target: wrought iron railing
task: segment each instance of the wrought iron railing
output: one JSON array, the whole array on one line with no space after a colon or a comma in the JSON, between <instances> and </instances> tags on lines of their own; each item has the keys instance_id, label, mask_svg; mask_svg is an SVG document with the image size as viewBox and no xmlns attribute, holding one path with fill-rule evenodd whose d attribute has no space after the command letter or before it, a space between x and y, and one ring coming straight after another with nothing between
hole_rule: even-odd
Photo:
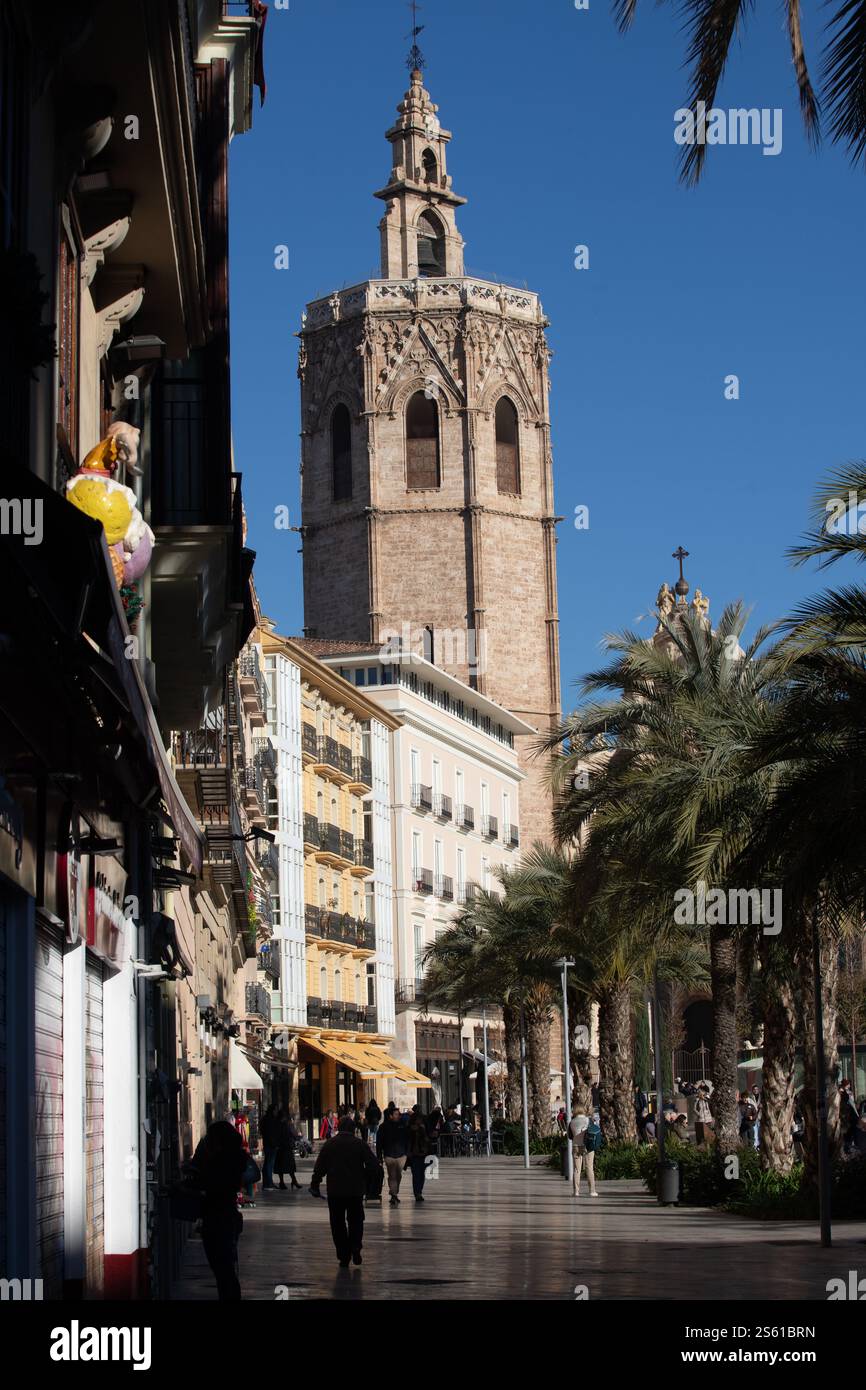
<instances>
[{"instance_id":1,"label":"wrought iron railing","mask_svg":"<svg viewBox=\"0 0 866 1390\"><path fill-rule=\"evenodd\" d=\"M413 784L411 791L411 803L414 808L422 810L431 811L433 806L433 802L432 787L421 784Z\"/></svg>"}]
</instances>

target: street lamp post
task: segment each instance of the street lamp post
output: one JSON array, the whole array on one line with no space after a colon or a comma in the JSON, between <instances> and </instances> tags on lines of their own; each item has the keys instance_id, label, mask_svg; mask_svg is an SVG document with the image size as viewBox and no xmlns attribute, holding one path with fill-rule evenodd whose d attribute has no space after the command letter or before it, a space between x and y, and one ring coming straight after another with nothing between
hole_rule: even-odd
<instances>
[{"instance_id":1,"label":"street lamp post","mask_svg":"<svg viewBox=\"0 0 866 1390\"><path fill-rule=\"evenodd\" d=\"M524 1156L524 1168L529 1169L530 1165L527 1070L525 1016L524 1007L521 1002L520 1011L520 1055L523 1122Z\"/></svg>"},{"instance_id":2,"label":"street lamp post","mask_svg":"<svg viewBox=\"0 0 866 1390\"><path fill-rule=\"evenodd\" d=\"M490 1113L489 1096L488 1061L488 1037L486 1011L486 1003L482 1008L484 1067L484 1117L486 1137L486 1146L487 1156L491 1155Z\"/></svg>"},{"instance_id":3,"label":"street lamp post","mask_svg":"<svg viewBox=\"0 0 866 1390\"><path fill-rule=\"evenodd\" d=\"M572 1096L570 1058L570 1039L567 996L568 968L575 965L574 959L563 957L554 962L561 968L561 984L563 1004L563 1054L564 1086L566 1094L566 1179L570 1183L573 1177L573 1156L571 1143L570 1128L572 1116Z\"/></svg>"}]
</instances>

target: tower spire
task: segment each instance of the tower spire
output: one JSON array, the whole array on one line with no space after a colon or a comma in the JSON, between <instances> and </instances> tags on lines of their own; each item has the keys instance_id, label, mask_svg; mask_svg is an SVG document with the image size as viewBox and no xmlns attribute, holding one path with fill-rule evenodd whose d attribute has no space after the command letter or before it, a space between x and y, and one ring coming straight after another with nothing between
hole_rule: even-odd
<instances>
[{"instance_id":1,"label":"tower spire","mask_svg":"<svg viewBox=\"0 0 866 1390\"><path fill-rule=\"evenodd\" d=\"M467 200L453 193L451 177L447 174L447 146L452 134L440 125L437 106L424 86L421 68L424 61L416 40L423 27L413 22L413 46L407 61L410 67L410 86L397 108L398 120L385 134L392 147L392 166L388 184L373 195L386 202L386 212L380 223L383 279L463 276L463 242L455 223L455 210Z\"/></svg>"},{"instance_id":2,"label":"tower spire","mask_svg":"<svg viewBox=\"0 0 866 1390\"><path fill-rule=\"evenodd\" d=\"M412 29L409 36L412 40L412 45L406 60L410 73L423 71L426 62L417 41L420 34L426 26L417 24L417 12L421 7L416 0L410 0L408 7L412 12Z\"/></svg>"}]
</instances>

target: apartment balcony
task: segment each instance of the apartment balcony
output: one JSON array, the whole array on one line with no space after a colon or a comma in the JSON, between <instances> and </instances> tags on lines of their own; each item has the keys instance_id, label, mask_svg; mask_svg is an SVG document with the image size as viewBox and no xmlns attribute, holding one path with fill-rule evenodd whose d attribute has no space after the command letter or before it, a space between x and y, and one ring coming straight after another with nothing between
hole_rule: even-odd
<instances>
[{"instance_id":1,"label":"apartment balcony","mask_svg":"<svg viewBox=\"0 0 866 1390\"><path fill-rule=\"evenodd\" d=\"M244 650L238 660L238 674L242 703L249 722L253 727L265 727L267 720L268 696L266 683L260 663L257 649L253 647Z\"/></svg>"},{"instance_id":2,"label":"apartment balcony","mask_svg":"<svg viewBox=\"0 0 866 1390\"><path fill-rule=\"evenodd\" d=\"M319 845L315 852L317 861L340 868L354 866L354 838L351 834L330 823L319 822L318 827Z\"/></svg>"},{"instance_id":3,"label":"apartment balcony","mask_svg":"<svg viewBox=\"0 0 866 1390\"><path fill-rule=\"evenodd\" d=\"M378 1033L378 1013L375 1006L368 1005L364 1008L363 1021L363 1031L371 1033Z\"/></svg>"},{"instance_id":4,"label":"apartment balcony","mask_svg":"<svg viewBox=\"0 0 866 1390\"><path fill-rule=\"evenodd\" d=\"M247 874L246 850L240 818L236 803L232 799L227 805L203 807L199 820L205 835L204 867L204 880L207 887L212 888L218 884L224 885L228 891L245 890Z\"/></svg>"},{"instance_id":5,"label":"apartment balcony","mask_svg":"<svg viewBox=\"0 0 866 1390\"><path fill-rule=\"evenodd\" d=\"M258 956L258 969L264 976L266 981L270 981L270 986L264 985L274 989L278 987L280 978L280 956L278 943L268 943L259 949Z\"/></svg>"},{"instance_id":6,"label":"apartment balcony","mask_svg":"<svg viewBox=\"0 0 866 1390\"><path fill-rule=\"evenodd\" d=\"M422 811L432 811L433 807L433 795L431 787L420 784L413 784L411 790L411 804L413 808Z\"/></svg>"},{"instance_id":7,"label":"apartment balcony","mask_svg":"<svg viewBox=\"0 0 866 1390\"><path fill-rule=\"evenodd\" d=\"M302 722L302 735L301 742L303 759L315 762L318 756L318 736L314 726L306 722Z\"/></svg>"},{"instance_id":8,"label":"apartment balcony","mask_svg":"<svg viewBox=\"0 0 866 1390\"><path fill-rule=\"evenodd\" d=\"M240 779L245 809L251 823L263 828L266 826L266 819L264 789L260 769L250 763L241 768Z\"/></svg>"},{"instance_id":9,"label":"apartment balcony","mask_svg":"<svg viewBox=\"0 0 866 1390\"><path fill-rule=\"evenodd\" d=\"M277 771L277 764L276 751L269 736L258 736L253 739L253 754L256 762L263 772L275 776Z\"/></svg>"},{"instance_id":10,"label":"apartment balcony","mask_svg":"<svg viewBox=\"0 0 866 1390\"><path fill-rule=\"evenodd\" d=\"M490 815L482 816L482 834L484 838L495 840L498 836L498 821L497 817Z\"/></svg>"},{"instance_id":11,"label":"apartment balcony","mask_svg":"<svg viewBox=\"0 0 866 1390\"><path fill-rule=\"evenodd\" d=\"M316 816L309 813L304 813L304 828L303 832L305 852L312 852L320 848L319 822Z\"/></svg>"},{"instance_id":12,"label":"apartment balcony","mask_svg":"<svg viewBox=\"0 0 866 1390\"><path fill-rule=\"evenodd\" d=\"M505 826L504 831L504 837L507 844L514 848L519 847L519 831L518 826L512 823Z\"/></svg>"},{"instance_id":13,"label":"apartment balcony","mask_svg":"<svg viewBox=\"0 0 866 1390\"><path fill-rule=\"evenodd\" d=\"M375 931L375 926L374 922L358 920L356 923L356 949L372 952L376 950Z\"/></svg>"},{"instance_id":14,"label":"apartment balcony","mask_svg":"<svg viewBox=\"0 0 866 1390\"><path fill-rule=\"evenodd\" d=\"M279 878L279 855L275 844L262 840L257 840L256 856L257 862L263 874L277 884Z\"/></svg>"},{"instance_id":15,"label":"apartment balcony","mask_svg":"<svg viewBox=\"0 0 866 1390\"><path fill-rule=\"evenodd\" d=\"M259 926L265 929L270 937L273 928L273 919L270 898L258 891L255 896L255 910Z\"/></svg>"},{"instance_id":16,"label":"apartment balcony","mask_svg":"<svg viewBox=\"0 0 866 1390\"><path fill-rule=\"evenodd\" d=\"M353 758L352 771L352 780L348 785L348 789L359 794L369 793L372 789L372 764L369 758L362 756L357 756Z\"/></svg>"},{"instance_id":17,"label":"apartment balcony","mask_svg":"<svg viewBox=\"0 0 866 1390\"><path fill-rule=\"evenodd\" d=\"M474 883L470 882L462 885L458 885L457 898L458 903L463 904L471 904L476 900L478 892L478 886Z\"/></svg>"},{"instance_id":18,"label":"apartment balcony","mask_svg":"<svg viewBox=\"0 0 866 1390\"><path fill-rule=\"evenodd\" d=\"M226 806L231 799L231 741L221 723L218 727L206 727L191 731L173 733L171 751L175 766L175 776L184 798L200 821L204 806Z\"/></svg>"},{"instance_id":19,"label":"apartment balcony","mask_svg":"<svg viewBox=\"0 0 866 1390\"><path fill-rule=\"evenodd\" d=\"M416 869L413 879L413 888L416 893L420 893L426 895L432 895L434 889L433 874L431 870L425 869Z\"/></svg>"},{"instance_id":20,"label":"apartment balcony","mask_svg":"<svg viewBox=\"0 0 866 1390\"><path fill-rule=\"evenodd\" d=\"M351 871L354 876L365 877L374 871L374 847L372 841L356 838L354 842L354 862Z\"/></svg>"},{"instance_id":21,"label":"apartment balcony","mask_svg":"<svg viewBox=\"0 0 866 1390\"><path fill-rule=\"evenodd\" d=\"M326 942L332 945L343 947L350 951L362 951L371 952L375 950L375 927L373 923L355 919L351 915L307 905L305 909L305 933L308 938Z\"/></svg>"},{"instance_id":22,"label":"apartment balcony","mask_svg":"<svg viewBox=\"0 0 866 1390\"><path fill-rule=\"evenodd\" d=\"M446 901L452 901L454 897L453 879L449 876L441 875L435 879L434 888L434 895Z\"/></svg>"},{"instance_id":23,"label":"apartment balcony","mask_svg":"<svg viewBox=\"0 0 866 1390\"><path fill-rule=\"evenodd\" d=\"M434 796L434 804L433 809L436 817L443 820L452 820L452 800L450 796L442 793L436 793Z\"/></svg>"},{"instance_id":24,"label":"apartment balcony","mask_svg":"<svg viewBox=\"0 0 866 1390\"><path fill-rule=\"evenodd\" d=\"M464 803L458 803L455 815L455 823L458 828L466 830L473 830L475 825L474 808Z\"/></svg>"},{"instance_id":25,"label":"apartment balcony","mask_svg":"<svg viewBox=\"0 0 866 1390\"><path fill-rule=\"evenodd\" d=\"M424 981L422 977L397 979L395 986L395 1004L397 1013L416 1003L423 1002L424 996Z\"/></svg>"},{"instance_id":26,"label":"apartment balcony","mask_svg":"<svg viewBox=\"0 0 866 1390\"><path fill-rule=\"evenodd\" d=\"M308 997L306 1003L307 1021L309 1026L320 1026L322 1022L322 1002L321 998L315 997Z\"/></svg>"},{"instance_id":27,"label":"apartment balcony","mask_svg":"<svg viewBox=\"0 0 866 1390\"><path fill-rule=\"evenodd\" d=\"M317 750L313 769L341 786L352 781L353 771L353 762L351 750L329 736L319 736Z\"/></svg>"},{"instance_id":28,"label":"apartment balcony","mask_svg":"<svg viewBox=\"0 0 866 1390\"><path fill-rule=\"evenodd\" d=\"M271 1004L270 991L258 983L254 984L248 983L245 988L245 1012L247 1017L270 1025L271 1015Z\"/></svg>"}]
</instances>

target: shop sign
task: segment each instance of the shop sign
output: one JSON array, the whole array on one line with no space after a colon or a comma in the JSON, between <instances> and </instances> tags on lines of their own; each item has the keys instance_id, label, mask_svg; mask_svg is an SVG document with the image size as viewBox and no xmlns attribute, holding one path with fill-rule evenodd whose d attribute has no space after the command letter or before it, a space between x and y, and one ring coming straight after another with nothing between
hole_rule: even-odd
<instances>
[{"instance_id":1,"label":"shop sign","mask_svg":"<svg viewBox=\"0 0 866 1390\"><path fill-rule=\"evenodd\" d=\"M67 818L61 816L61 833L60 846L57 856L57 876L56 887L58 911L64 924L67 942L75 944L86 929L88 914L88 893L89 859L81 854L82 821L76 812L70 811Z\"/></svg>"},{"instance_id":2,"label":"shop sign","mask_svg":"<svg viewBox=\"0 0 866 1390\"><path fill-rule=\"evenodd\" d=\"M87 946L108 964L116 969L122 965L128 923L124 911L124 897L127 873L113 857L97 856L94 860L93 881L89 888L87 918Z\"/></svg>"}]
</instances>

